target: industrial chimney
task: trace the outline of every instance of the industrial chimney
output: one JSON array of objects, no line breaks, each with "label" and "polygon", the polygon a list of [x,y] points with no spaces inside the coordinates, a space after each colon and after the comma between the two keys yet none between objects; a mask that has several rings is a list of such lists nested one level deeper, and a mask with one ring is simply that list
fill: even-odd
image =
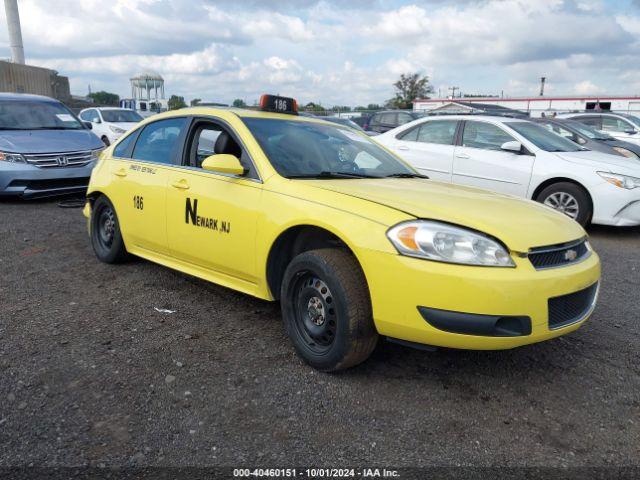
[{"label": "industrial chimney", "polygon": [[21,31],[19,14],[17,0],[4,0],[7,22],[12,60],[13,63],[21,64],[25,64],[24,52]]},{"label": "industrial chimney", "polygon": [[546,79],[546,77],[541,77],[540,86],[540,96],[544,96],[544,90]]}]

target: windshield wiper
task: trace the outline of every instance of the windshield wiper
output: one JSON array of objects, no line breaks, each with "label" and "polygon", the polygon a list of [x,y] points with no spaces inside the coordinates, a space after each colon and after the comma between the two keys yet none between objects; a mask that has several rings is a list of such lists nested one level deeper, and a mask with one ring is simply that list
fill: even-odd
[{"label": "windshield wiper", "polygon": [[393,173],[395,174],[386,175],[385,178],[418,178],[429,179],[429,177],[428,176],[416,173]]},{"label": "windshield wiper", "polygon": [[316,178],[374,178],[379,178],[381,177],[371,176],[361,174],[349,172],[344,172],[322,171],[323,172],[309,174],[291,175],[287,176],[287,178],[292,179],[303,179],[307,178],[311,179]]}]

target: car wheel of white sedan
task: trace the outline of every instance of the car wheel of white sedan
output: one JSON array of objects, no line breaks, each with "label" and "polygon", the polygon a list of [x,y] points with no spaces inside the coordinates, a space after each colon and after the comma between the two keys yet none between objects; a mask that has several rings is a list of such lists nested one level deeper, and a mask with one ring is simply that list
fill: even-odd
[{"label": "car wheel of white sedan", "polygon": [[552,208],[561,212],[585,226],[590,222],[592,214],[592,208],[591,201],[586,191],[581,187],[575,184],[567,182],[558,182],[547,187],[537,196],[536,200]]}]

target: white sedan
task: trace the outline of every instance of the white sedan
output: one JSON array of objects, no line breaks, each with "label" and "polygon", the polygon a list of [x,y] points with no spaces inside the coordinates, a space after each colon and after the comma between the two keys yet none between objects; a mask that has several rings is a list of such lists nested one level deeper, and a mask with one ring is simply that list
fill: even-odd
[{"label": "white sedan", "polygon": [[565,213],[584,225],[591,223],[621,226],[640,226],[640,164],[635,160],[588,150],[530,121],[515,118],[469,115],[453,115],[419,119],[375,137],[377,141],[398,154],[414,167],[434,180],[477,187],[536,200]]},{"label": "white sedan", "polygon": [[114,107],[98,107],[85,109],[80,112],[79,117],[84,121],[91,122],[93,132],[108,146],[129,130],[134,127],[143,119],[139,114],[132,110]]}]

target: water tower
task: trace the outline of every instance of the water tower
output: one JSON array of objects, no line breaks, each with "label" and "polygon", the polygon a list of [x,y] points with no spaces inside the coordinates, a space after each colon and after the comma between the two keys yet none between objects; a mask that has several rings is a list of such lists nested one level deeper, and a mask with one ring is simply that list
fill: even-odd
[{"label": "water tower", "polygon": [[159,102],[160,99],[164,99],[164,79],[159,73],[151,71],[147,71],[130,78],[131,90],[133,99]]}]

